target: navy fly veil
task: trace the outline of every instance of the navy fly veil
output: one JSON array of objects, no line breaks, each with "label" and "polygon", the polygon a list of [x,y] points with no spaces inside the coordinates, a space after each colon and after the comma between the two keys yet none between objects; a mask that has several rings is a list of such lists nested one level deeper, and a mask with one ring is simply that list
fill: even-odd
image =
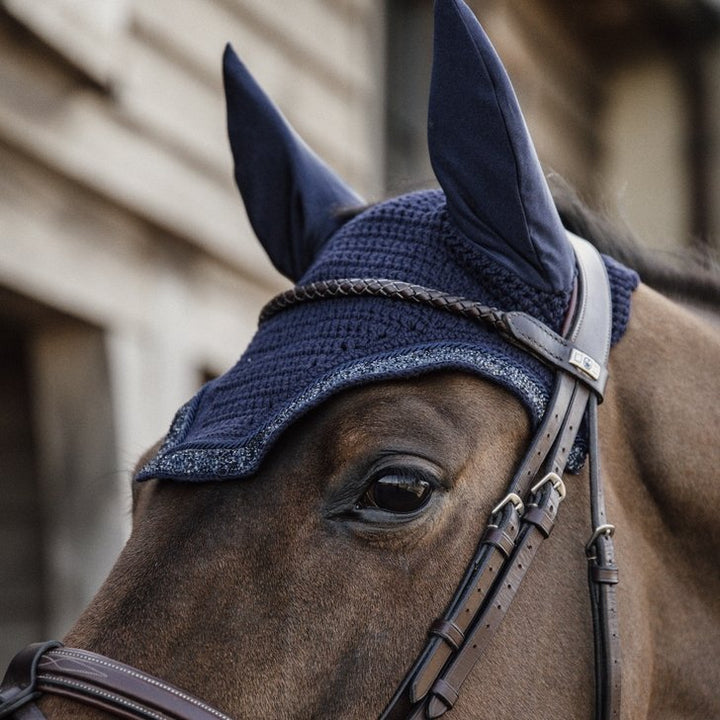
[{"label": "navy fly veil", "polygon": [[[441,189],[410,194],[370,207],[346,222],[340,210],[363,203],[297,136],[228,46],[224,61],[229,133],[235,162],[235,176],[254,229],[277,268],[298,284],[343,278],[382,278],[422,285],[503,309],[525,311],[559,332],[567,310],[575,280],[574,256],[555,208],[509,80],[490,43],[469,9],[461,0],[436,1],[434,60],[428,120],[429,150]],[[523,402],[534,425],[540,421],[552,389],[552,373],[539,361],[504,340],[485,325],[426,306],[373,297],[348,297],[301,304],[285,309],[261,324],[247,351],[227,374],[208,384],[179,411],[158,454],[139,471],[137,479],[160,478],[193,481],[246,477],[254,473],[278,436],[294,421],[340,390],[382,380],[414,377],[435,370],[459,369],[479,375],[507,388]],[[606,258],[613,299],[613,344],[621,338],[628,320],[631,294],[639,281],[635,273]],[[576,447],[569,469],[577,469],[582,461],[582,447]]]}]

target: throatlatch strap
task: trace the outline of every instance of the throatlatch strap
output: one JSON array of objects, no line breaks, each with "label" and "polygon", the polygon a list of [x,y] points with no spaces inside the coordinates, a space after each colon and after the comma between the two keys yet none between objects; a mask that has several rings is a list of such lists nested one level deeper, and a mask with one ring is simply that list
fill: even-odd
[{"label": "throatlatch strap", "polygon": [[618,569],[616,565],[613,539],[614,527],[607,522],[598,444],[597,403],[596,398],[591,398],[588,415],[590,450],[591,517],[593,533],[586,547],[588,562],[588,576],[594,632],[596,680],[596,719],[601,720],[617,720],[620,716],[621,682],[621,658],[616,589],[619,579]]},{"label": "throatlatch strap", "polygon": [[[587,406],[595,411],[606,381],[611,332],[611,299],[605,268],[596,250],[584,240],[570,236],[578,262],[578,292],[575,318],[567,338],[560,338],[536,321],[521,314],[503,313],[504,331],[558,372],[555,390],[541,424],[501,503],[495,509],[474,557],[443,617],[433,624],[427,644],[388,705],[379,720],[438,718],[453,707],[459,696],[460,687],[487,646],[503,618],[542,540],[549,536],[566,490],[561,477]],[[609,533],[596,528],[605,528],[600,472],[591,471],[591,491],[594,534],[588,546],[593,561],[590,572],[596,651],[596,720],[610,720],[619,709],[619,654],[613,650],[619,644],[614,599],[615,576],[607,556]],[[591,433],[591,467],[598,468],[596,430],[594,443]]]}]

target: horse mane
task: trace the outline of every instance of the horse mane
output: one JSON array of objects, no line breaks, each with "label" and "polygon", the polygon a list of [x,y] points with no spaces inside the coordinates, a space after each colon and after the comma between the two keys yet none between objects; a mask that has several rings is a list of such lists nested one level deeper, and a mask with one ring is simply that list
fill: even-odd
[{"label": "horse mane", "polygon": [[[714,313],[720,313],[720,258],[714,258],[710,252],[702,253],[687,247],[677,251],[661,251],[648,249],[641,244],[629,227],[606,211],[599,211],[590,207],[573,187],[558,174],[552,173],[548,178],[550,189],[564,227],[568,230],[592,243],[602,253],[608,255],[638,272],[642,281],[657,291],[680,302],[706,308]],[[353,207],[340,210],[338,216],[343,221],[348,221],[374,205],[370,203],[360,207]]]},{"label": "horse mane", "polygon": [[564,226],[570,231],[590,241],[600,252],[610,256],[637,271],[643,282],[665,295],[687,303],[708,306],[710,310],[720,311],[720,264],[709,254],[704,254],[688,248],[677,251],[664,251],[660,253],[642,246],[633,233],[622,221],[610,219],[610,214],[592,209],[583,201],[577,191],[558,175],[553,174],[548,177],[552,195]]}]

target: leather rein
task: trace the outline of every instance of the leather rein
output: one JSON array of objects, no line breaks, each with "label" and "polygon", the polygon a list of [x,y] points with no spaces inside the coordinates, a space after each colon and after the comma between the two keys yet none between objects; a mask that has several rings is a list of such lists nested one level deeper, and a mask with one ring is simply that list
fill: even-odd
[{"label": "leather rein", "polygon": [[[456,704],[461,687],[501,623],[539,546],[551,533],[566,491],[562,476],[583,417],[587,417],[589,439],[591,536],[586,545],[595,649],[595,720],[620,718],[620,654],[616,592],[618,577],[613,542],[614,527],[607,521],[598,446],[597,409],[606,385],[612,314],[610,292],[605,267],[597,251],[588,243],[568,233],[577,256],[578,276],[572,324],[563,338],[529,315],[518,312],[503,313],[471,301],[407,283],[383,280],[334,280],[295,288],[273,299],[261,313],[260,323],[290,305],[327,298],[351,296],[383,297],[425,304],[490,325],[510,342],[533,354],[556,371],[555,387],[545,415],[503,498],[494,507],[475,553],[444,614],[431,625],[426,644],[380,716],[380,720],[417,720],[440,717]],[[60,695],[129,720],[231,720],[228,716],[178,688],[134,668],[96,654],[52,642],[28,646],[14,658],[0,687],[0,719],[45,720],[35,701],[44,693]]]}]

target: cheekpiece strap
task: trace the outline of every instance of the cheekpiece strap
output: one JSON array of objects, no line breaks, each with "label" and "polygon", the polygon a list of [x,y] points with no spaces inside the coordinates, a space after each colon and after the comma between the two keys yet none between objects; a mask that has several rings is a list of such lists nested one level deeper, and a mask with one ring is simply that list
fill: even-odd
[{"label": "cheekpiece strap", "polygon": [[[557,372],[555,390],[538,429],[503,498],[491,512],[489,524],[481,538],[476,553],[443,616],[434,622],[426,645],[382,714],[379,720],[422,720],[441,717],[456,704],[462,684],[488,646],[506,613],[542,541],[550,535],[566,492],[562,475],[588,403],[596,409],[607,379],[607,364],[611,341],[612,304],[605,266],[596,250],[586,241],[569,236],[577,257],[578,275],[574,318],[566,337],[562,339],[543,324],[521,313],[492,313],[494,326],[505,336],[551,365]],[[617,713],[620,692],[607,689],[619,687],[617,624],[614,614],[614,576],[608,565],[589,571],[593,586],[601,589],[591,592],[593,608],[596,649],[597,720],[609,719],[608,708]],[[595,473],[591,483],[593,518],[604,515],[599,473]],[[606,554],[594,552],[596,541],[591,542],[593,558]],[[601,532],[598,541],[605,544],[607,533]],[[478,319],[489,314],[476,308]],[[595,441],[590,454],[598,455]]]}]

